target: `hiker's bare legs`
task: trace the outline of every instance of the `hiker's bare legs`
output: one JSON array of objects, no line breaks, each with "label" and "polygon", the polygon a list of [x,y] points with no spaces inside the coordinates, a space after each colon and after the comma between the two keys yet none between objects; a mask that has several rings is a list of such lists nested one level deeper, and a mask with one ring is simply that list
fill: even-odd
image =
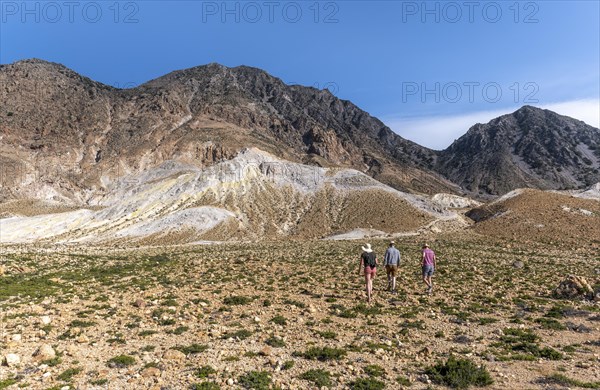
[{"label": "hiker's bare legs", "polygon": [[429,276],[424,275],[423,278],[424,283],[426,284],[428,288],[431,288],[432,284],[431,286],[431,277]]},{"label": "hiker's bare legs", "polygon": [[367,298],[367,302],[370,303],[372,298],[372,278],[371,274],[367,272],[368,273],[365,273],[366,288]]}]

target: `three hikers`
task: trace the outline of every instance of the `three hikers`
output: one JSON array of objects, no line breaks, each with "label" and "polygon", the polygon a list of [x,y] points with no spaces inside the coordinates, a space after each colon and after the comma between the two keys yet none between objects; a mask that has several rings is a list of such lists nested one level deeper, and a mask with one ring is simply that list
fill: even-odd
[{"label": "three hikers", "polygon": [[[378,263],[378,259],[369,242],[365,246],[361,247],[362,251],[360,258],[359,275],[364,274],[365,280],[365,288],[367,295],[367,301],[369,304],[372,300],[373,288],[373,280],[376,275],[376,270]],[[387,290],[397,294],[397,278],[401,257],[399,250],[395,246],[395,242],[391,240],[384,256],[384,264],[386,271],[388,283]],[[424,244],[422,248],[421,265],[422,278],[427,287],[426,293],[431,295],[433,288],[433,284],[432,277],[436,267],[436,256],[434,251],[430,249],[429,244]]]}]

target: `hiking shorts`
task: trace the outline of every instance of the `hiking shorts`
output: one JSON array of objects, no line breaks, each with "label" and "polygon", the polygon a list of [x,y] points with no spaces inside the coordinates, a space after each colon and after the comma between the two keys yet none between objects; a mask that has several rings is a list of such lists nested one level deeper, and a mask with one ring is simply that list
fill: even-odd
[{"label": "hiking shorts", "polygon": [[367,266],[364,268],[365,276],[366,277],[370,275],[372,279],[373,278],[374,278],[376,274],[376,267],[370,268],[372,267]]},{"label": "hiking shorts", "polygon": [[386,269],[387,275],[392,277],[396,277],[398,269],[398,266],[396,265],[386,265]]},{"label": "hiking shorts", "polygon": [[422,268],[422,273],[423,277],[430,276],[432,276],[434,272],[434,268],[433,265],[423,265]]}]

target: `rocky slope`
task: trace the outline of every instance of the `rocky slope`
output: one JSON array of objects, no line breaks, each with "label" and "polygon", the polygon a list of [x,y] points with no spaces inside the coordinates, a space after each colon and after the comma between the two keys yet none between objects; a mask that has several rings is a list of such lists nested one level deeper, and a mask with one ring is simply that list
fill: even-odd
[{"label": "rocky slope", "polygon": [[[246,149],[235,158],[202,169],[190,164],[169,161],[154,169],[149,169],[139,174],[129,175],[110,184],[104,195],[91,198],[92,207],[70,210],[47,205],[39,212],[29,210],[19,211],[17,205],[10,203],[3,209],[13,214],[0,220],[0,243],[48,242],[61,242],[180,243],[202,240],[255,240],[291,237],[305,239],[318,238],[362,228],[376,229],[384,235],[414,231],[435,221],[458,221],[458,216],[423,196],[406,194],[383,184],[355,170],[336,168],[323,168],[288,162],[256,149]],[[42,207],[37,203],[32,203],[30,207]]]},{"label": "rocky slope", "polygon": [[567,243],[576,246],[580,245],[597,247],[600,243],[600,201],[596,199],[585,198],[554,192],[529,189],[512,191],[495,201],[470,210],[467,215],[478,223],[471,228],[481,234],[515,240],[525,240],[529,242],[539,242],[548,244]]},{"label": "rocky slope", "polygon": [[105,191],[109,183],[130,173],[138,173],[171,160],[205,166],[234,157],[243,147],[254,146],[288,160],[322,166],[338,166],[356,169],[404,191],[429,192],[456,192],[458,188],[428,168],[435,157],[434,152],[397,136],[381,122],[347,101],[338,99],[325,90],[288,85],[260,70],[246,67],[228,68],[214,64],[174,72],[133,89],[120,90],[92,81],[60,65],[39,60],[27,60],[0,67],[0,162],[3,167],[1,194],[3,199],[38,198],[86,203],[90,198]]},{"label": "rocky slope", "polygon": [[500,195],[517,188],[566,189],[587,187],[600,181],[600,131],[580,121],[545,110],[529,106],[525,106],[515,112],[495,119],[486,124],[477,124],[440,154],[437,164],[437,169],[448,178],[472,193]]}]

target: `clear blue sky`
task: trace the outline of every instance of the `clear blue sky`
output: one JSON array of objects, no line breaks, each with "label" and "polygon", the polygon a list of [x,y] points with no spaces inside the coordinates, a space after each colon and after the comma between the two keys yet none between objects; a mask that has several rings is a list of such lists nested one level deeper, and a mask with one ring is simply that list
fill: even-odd
[{"label": "clear blue sky", "polygon": [[378,1],[249,1],[244,2],[200,1],[83,1],[29,2],[0,0],[0,64],[34,57],[61,63],[90,78],[119,87],[136,85],[175,70],[213,62],[228,66],[247,65],[261,68],[287,82],[329,88],[341,98],[350,100],[388,124],[399,134],[434,148],[444,147],[478,121],[526,104],[550,107],[596,126],[600,120],[596,107],[600,96],[600,1],[498,1],[494,2]]}]

